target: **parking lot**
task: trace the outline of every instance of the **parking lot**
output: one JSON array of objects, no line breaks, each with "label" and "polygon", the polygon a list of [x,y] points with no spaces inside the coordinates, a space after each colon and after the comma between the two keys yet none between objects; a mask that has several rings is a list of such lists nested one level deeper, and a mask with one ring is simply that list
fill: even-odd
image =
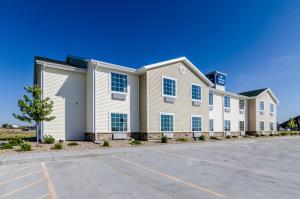
[{"label": "parking lot", "polygon": [[239,141],[227,141],[210,143],[180,144],[162,146],[138,147],[130,151],[118,152],[98,157],[14,165],[0,166],[0,199],[5,198],[39,199],[44,198],[70,198],[74,199],[107,198],[203,198],[279,198],[300,198],[300,137],[281,137],[279,138],[257,139],[246,139]]}]

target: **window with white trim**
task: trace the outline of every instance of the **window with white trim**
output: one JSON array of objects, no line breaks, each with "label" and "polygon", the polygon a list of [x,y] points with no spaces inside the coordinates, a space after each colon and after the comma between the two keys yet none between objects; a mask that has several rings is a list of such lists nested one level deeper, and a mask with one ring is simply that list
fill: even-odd
[{"label": "window with white trim", "polygon": [[200,85],[196,84],[192,84],[191,93],[192,91],[192,100],[194,100],[201,101],[202,99],[202,89]]},{"label": "window with white trim", "polygon": [[128,93],[127,92],[127,85],[128,79],[127,75],[119,74],[115,73],[111,73],[111,91],[116,92]]},{"label": "window with white trim", "polygon": [[265,105],[264,101],[260,101],[259,104],[259,108],[261,109],[258,109],[262,112],[264,112],[265,108],[264,103]]},{"label": "window with white trim", "polygon": [[230,108],[230,97],[228,96],[224,96],[224,107],[226,108]]},{"label": "window with white trim", "polygon": [[262,120],[260,123],[260,131],[264,131],[265,127],[264,129],[264,122]]},{"label": "window with white trim", "polygon": [[274,122],[270,122],[270,131],[274,131]]},{"label": "window with white trim", "polygon": [[270,113],[274,113],[274,104],[272,103],[270,103]]},{"label": "window with white trim", "polygon": [[240,121],[239,123],[239,127],[240,131],[245,131],[245,122],[244,121]]},{"label": "window with white trim", "polygon": [[115,113],[111,113],[111,131],[118,132],[125,132],[127,131],[128,121],[128,116],[127,114]]},{"label": "window with white trim", "polygon": [[192,129],[193,133],[195,131],[202,131],[202,118],[199,116],[192,116]]},{"label": "window with white trim", "polygon": [[165,77],[163,77],[163,95],[166,96],[170,96],[175,97],[176,95],[176,80]]},{"label": "window with white trim", "polygon": [[209,92],[209,105],[213,106],[213,96],[214,96],[212,92]]},{"label": "window with white trim", "polygon": [[161,131],[164,132],[170,132],[174,131],[174,116],[171,114],[162,114],[160,115],[160,119]]},{"label": "window with white trim", "polygon": [[209,119],[209,131],[214,131],[214,120],[213,119]]},{"label": "window with white trim", "polygon": [[245,100],[239,100],[239,108],[240,110],[244,110],[245,108]]},{"label": "window with white trim", "polygon": [[231,127],[231,123],[230,120],[225,120],[224,123],[224,130],[226,131],[230,131]]}]

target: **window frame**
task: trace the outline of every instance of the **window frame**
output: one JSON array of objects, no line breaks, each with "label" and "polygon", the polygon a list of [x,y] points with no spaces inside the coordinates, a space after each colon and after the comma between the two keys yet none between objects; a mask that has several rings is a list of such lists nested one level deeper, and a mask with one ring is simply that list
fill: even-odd
[{"label": "window frame", "polygon": [[[124,132],[128,133],[130,130],[129,131],[130,127],[130,114],[127,112],[109,112],[109,128],[111,132],[116,133],[124,133]],[[127,115],[127,131],[113,131],[112,128],[112,114],[123,114]]]},{"label": "window frame", "polygon": [[[261,112],[265,112],[265,102],[264,100],[259,100],[259,111]],[[262,111],[261,108],[261,103],[262,101],[264,106],[263,107],[264,109]]]},{"label": "window frame", "polygon": [[[209,119],[209,132],[214,132],[214,120],[213,119]],[[211,120],[212,122],[212,131],[211,128]]]},{"label": "window frame", "polygon": [[[230,132],[231,130],[231,121],[229,120],[224,120],[224,131],[226,132]],[[226,122],[229,122],[229,130],[226,130]]]},{"label": "window frame", "polygon": [[[194,101],[202,102],[202,85],[201,85],[197,83],[191,83],[191,100]],[[193,86],[199,86],[200,88],[200,99],[193,99]]]},{"label": "window frame", "polygon": [[[244,111],[245,109],[245,100],[243,99],[239,99],[239,110],[242,110]],[[241,109],[241,107],[240,104],[241,106],[240,102],[243,101],[243,108]]]},{"label": "window frame", "polygon": [[[270,108],[270,112],[271,114],[275,112],[274,109],[274,104],[272,103],[270,103],[269,108]],[[271,112],[271,105],[273,109]]]},{"label": "window frame", "polygon": [[[165,97],[170,97],[177,98],[177,79],[175,78],[170,77],[166,76],[162,76],[161,81],[161,88],[162,96]],[[164,94],[164,79],[174,80],[175,82],[175,96],[171,95]]]},{"label": "window frame", "polygon": [[[259,131],[265,131],[265,122],[264,121],[260,121],[259,124]],[[263,128],[262,130],[261,125],[263,122]]]},{"label": "window frame", "polygon": [[[224,95],[224,108],[230,109],[231,107],[231,97],[226,95],[225,97]],[[229,100],[229,107],[227,107],[225,102],[226,102],[225,98],[228,98]]]},{"label": "window frame", "polygon": [[[202,126],[203,123],[203,119],[202,121],[203,117],[200,115],[191,115],[191,132],[202,132],[203,130],[203,124]],[[201,130],[199,131],[193,131],[193,120],[194,116],[196,118],[200,118],[200,126]]]},{"label": "window frame", "polygon": [[[175,132],[175,114],[174,113],[160,112],[159,122],[160,126],[160,132],[165,133],[169,133],[167,132],[171,133]],[[161,121],[161,117],[162,115],[166,115],[173,116],[173,130],[171,131],[162,131]]]},{"label": "window frame", "polygon": [[[239,131],[245,131],[245,121],[239,121]],[[241,130],[241,123],[243,123],[243,130]]]},{"label": "window frame", "polygon": [[[209,106],[213,106],[214,104],[214,94],[211,92],[209,92]],[[210,95],[212,95],[212,104],[210,104],[210,98],[211,100]]]},{"label": "window frame", "polygon": [[[126,94],[128,93],[128,84],[129,78],[127,74],[118,72],[112,72],[114,71],[110,72],[109,80],[110,84],[110,88],[109,86],[110,89],[109,89],[111,93],[115,93]],[[117,91],[113,91],[112,86],[112,74],[115,74],[122,75],[126,76],[127,82],[126,88],[126,92]]]},{"label": "window frame", "polygon": [[[276,131],[274,130],[275,128],[274,129],[275,125],[274,127],[275,122],[271,121],[269,123],[269,127],[270,131]],[[273,128],[272,130],[271,128],[271,123]]]}]

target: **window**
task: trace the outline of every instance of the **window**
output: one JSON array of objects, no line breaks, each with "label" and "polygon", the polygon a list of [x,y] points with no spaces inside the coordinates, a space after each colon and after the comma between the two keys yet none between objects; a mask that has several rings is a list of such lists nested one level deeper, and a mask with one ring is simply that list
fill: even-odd
[{"label": "window", "polygon": [[125,75],[115,73],[111,73],[111,91],[118,92],[127,93],[127,76]]},{"label": "window", "polygon": [[226,131],[230,131],[231,125],[230,124],[230,120],[225,120],[224,125],[224,130]]},{"label": "window", "polygon": [[260,131],[264,131],[264,122],[260,122]]},{"label": "window", "polygon": [[200,85],[196,84],[192,84],[192,100],[196,100],[201,101],[202,99],[202,89]]},{"label": "window", "polygon": [[243,100],[239,100],[239,108],[240,110],[244,110],[245,108],[245,101]]},{"label": "window", "polygon": [[199,116],[192,116],[192,131],[202,131],[202,118]]},{"label": "window", "polygon": [[274,113],[274,104],[270,103],[270,113]]},{"label": "window", "polygon": [[209,119],[209,131],[214,131],[214,120],[213,119]]},{"label": "window", "polygon": [[240,121],[239,123],[239,127],[240,131],[245,131],[245,122],[244,121]]},{"label": "window", "polygon": [[209,95],[209,105],[211,105],[212,107],[213,103],[213,93],[210,92]]},{"label": "window", "polygon": [[162,132],[166,132],[170,131],[169,132],[174,130],[174,116],[171,114],[161,114],[160,116],[160,120],[161,130]]},{"label": "window", "polygon": [[176,80],[164,77],[163,78],[163,96],[171,96],[175,97],[176,95]]},{"label": "window", "polygon": [[230,97],[228,96],[224,96],[224,104],[225,108],[230,108]]},{"label": "window", "polygon": [[260,101],[260,111],[263,112],[264,112],[264,101]]},{"label": "window", "polygon": [[270,131],[274,131],[274,123],[272,122],[270,122]]},{"label": "window", "polygon": [[123,132],[127,131],[127,126],[128,122],[127,118],[127,114],[113,113],[111,113],[111,130],[114,131],[119,132]]}]

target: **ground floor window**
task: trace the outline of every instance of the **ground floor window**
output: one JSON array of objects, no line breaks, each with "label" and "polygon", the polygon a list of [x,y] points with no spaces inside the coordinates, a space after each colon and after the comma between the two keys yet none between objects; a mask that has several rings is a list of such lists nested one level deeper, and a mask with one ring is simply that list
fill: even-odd
[{"label": "ground floor window", "polygon": [[226,131],[230,131],[231,127],[230,120],[225,120],[224,125],[224,130]]},{"label": "ground floor window", "polygon": [[239,123],[239,127],[240,131],[245,131],[245,122],[244,121],[240,121]]},{"label": "ground floor window", "polygon": [[209,121],[209,131],[214,131],[214,121],[215,120],[211,119]]},{"label": "ground floor window", "polygon": [[260,124],[260,131],[264,131],[264,122],[261,121]]},{"label": "ground floor window", "polygon": [[128,121],[128,116],[127,114],[115,113],[111,113],[111,130],[117,132],[123,132],[127,131]]},{"label": "ground floor window", "polygon": [[174,131],[174,116],[173,114],[163,113],[160,116],[160,121],[161,131],[163,132],[167,132]]},{"label": "ground floor window", "polygon": [[202,118],[199,116],[192,116],[192,131],[202,131]]},{"label": "ground floor window", "polygon": [[272,122],[270,122],[270,131],[273,131],[274,129],[274,123]]}]

